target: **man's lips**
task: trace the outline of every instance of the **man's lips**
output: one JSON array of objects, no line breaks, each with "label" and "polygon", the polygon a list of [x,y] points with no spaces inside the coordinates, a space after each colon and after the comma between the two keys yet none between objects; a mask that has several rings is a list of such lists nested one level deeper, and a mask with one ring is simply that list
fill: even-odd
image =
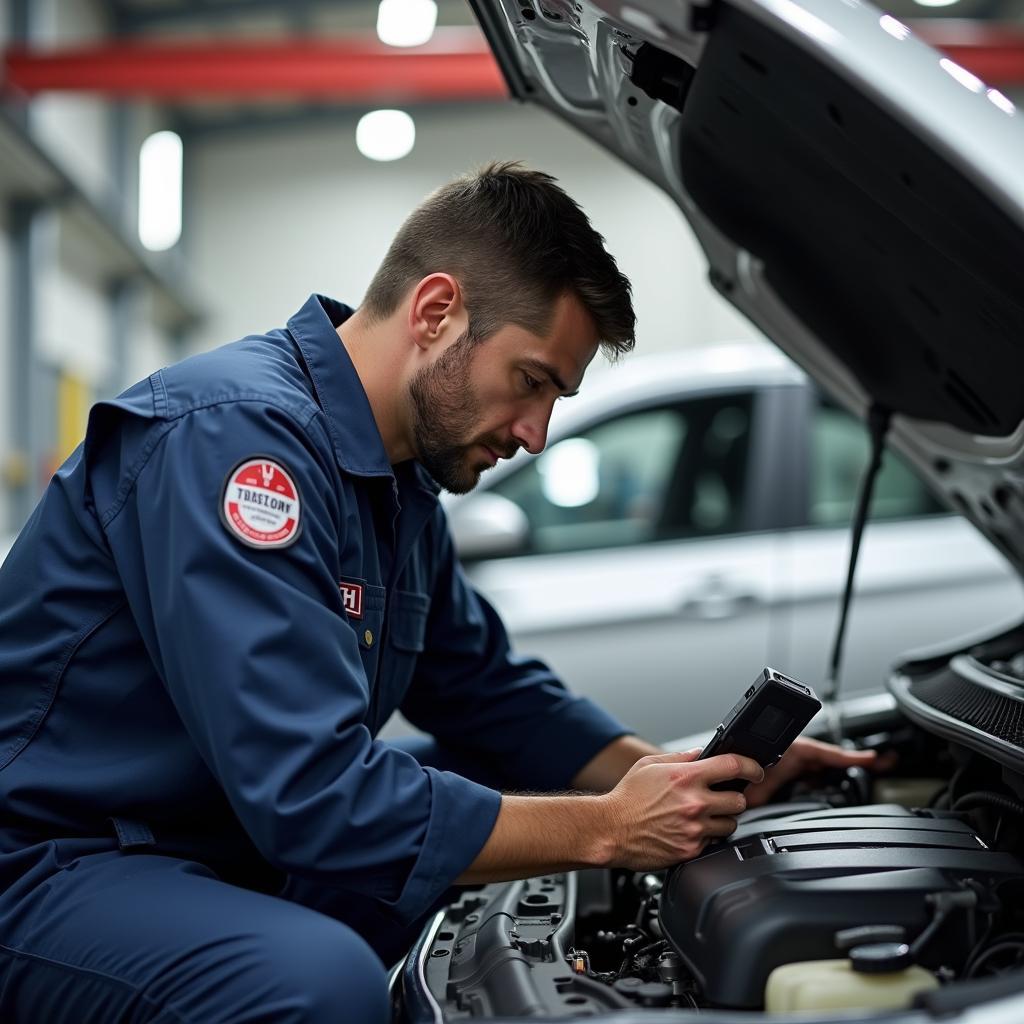
[{"label": "man's lips", "polygon": [[491,466],[494,466],[501,459],[509,460],[518,452],[520,445],[514,444],[507,448],[478,441],[473,446],[481,449]]}]

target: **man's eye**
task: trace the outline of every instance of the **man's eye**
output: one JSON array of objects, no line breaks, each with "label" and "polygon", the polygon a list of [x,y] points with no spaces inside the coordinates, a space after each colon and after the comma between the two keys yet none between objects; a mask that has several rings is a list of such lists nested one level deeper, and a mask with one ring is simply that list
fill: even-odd
[{"label": "man's eye", "polygon": [[541,385],[542,382],[528,373],[524,371],[523,376],[524,382],[527,389],[532,391],[538,389]]}]

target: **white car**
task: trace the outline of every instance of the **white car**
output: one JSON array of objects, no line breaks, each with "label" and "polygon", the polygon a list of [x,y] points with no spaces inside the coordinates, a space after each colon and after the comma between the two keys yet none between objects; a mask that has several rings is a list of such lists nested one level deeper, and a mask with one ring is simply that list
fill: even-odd
[{"label": "white car", "polygon": [[[1024,574],[1024,124],[1010,99],[915,38],[907,26],[863,0],[472,0],[513,96],[540,105],[631,165],[676,200],[708,257],[712,282],[841,407],[872,424],[873,445],[900,454],[946,508],[962,512],[1017,576]],[[983,611],[967,566],[985,564],[953,517],[898,514],[928,512],[913,477],[876,480],[878,519],[868,524],[847,642],[849,683],[859,687],[855,660],[880,630],[906,648],[932,627],[942,642],[897,661],[882,694],[847,703],[837,730],[852,744],[898,754],[878,777],[858,770],[799,783],[775,804],[745,812],[734,834],[666,872],[572,871],[465,889],[440,910],[393,976],[395,1020],[411,1022],[528,1018],[551,1023],[580,1015],[623,1024],[663,1021],[1020,1024],[1024,1009],[1024,624],[1017,586]],[[838,415],[787,436],[780,425],[793,405],[815,409],[809,394],[785,368],[746,402],[710,390],[688,416],[666,414],[659,429],[711,452],[711,468],[672,475],[666,494],[677,536],[657,537],[663,521],[643,482],[658,478],[656,447],[634,448],[625,417],[606,441],[596,429],[505,480],[507,498],[535,473],[550,516],[531,532],[565,545],[655,538],[618,549],[621,572],[596,572],[573,586],[578,607],[625,610],[661,593],[680,642],[655,648],[653,627],[616,618],[580,632],[593,674],[620,648],[629,719],[652,714],[674,731],[705,688],[724,717],[735,699],[745,709],[771,643],[772,617],[789,618],[773,677],[783,689],[817,681],[832,632],[835,595],[845,575],[843,531],[853,485],[836,467],[850,440]],[[565,566],[599,552],[565,552],[506,558],[507,565],[534,563],[517,633],[556,613],[548,598],[566,588]],[[604,462],[631,476],[621,511],[563,530],[562,513],[599,500]],[[681,575],[669,554],[695,530],[718,535],[692,541],[693,549],[736,549],[712,586],[710,560]],[[813,467],[781,492],[782,509],[752,507],[746,497],[787,464]],[[749,733],[765,742],[799,724],[782,701],[758,706]],[[960,636],[974,614],[992,617],[986,635]],[[480,579],[503,602],[497,560]],[[807,632],[818,649],[801,665]],[[660,659],[667,685],[649,684]],[[511,513],[505,534],[523,536]],[[789,443],[779,459],[762,454]]]},{"label": "white car", "polygon": [[[552,665],[574,690],[590,696],[657,743],[714,726],[752,665],[778,664],[818,689],[825,674],[849,552],[850,520],[870,446],[864,424],[822,397],[792,363],[769,346],[749,344],[631,358],[586,382],[580,396],[557,404],[547,448],[538,458],[521,453],[483,476],[476,491],[446,500],[455,542],[472,582],[499,610],[520,653],[539,656]],[[944,507],[897,455],[889,454],[879,480],[861,556],[841,683],[843,696],[877,692],[901,651],[985,628],[1024,609],[1024,589],[1018,576],[968,521]]]}]

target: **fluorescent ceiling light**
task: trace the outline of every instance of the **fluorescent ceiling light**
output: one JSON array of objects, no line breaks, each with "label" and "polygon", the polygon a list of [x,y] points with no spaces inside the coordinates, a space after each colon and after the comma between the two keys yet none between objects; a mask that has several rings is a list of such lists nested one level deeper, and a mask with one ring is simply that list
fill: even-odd
[{"label": "fluorescent ceiling light", "polygon": [[951,6],[959,0],[914,0],[919,6],[936,8],[941,7]]},{"label": "fluorescent ceiling light", "polygon": [[883,15],[880,19],[880,25],[885,31],[898,40],[902,41],[908,38],[911,33],[910,29],[896,19],[889,15]]},{"label": "fluorescent ceiling light", "polygon": [[432,35],[437,21],[437,7],[434,0],[381,0],[378,11],[377,26],[377,34],[381,41],[391,46],[402,47],[418,46],[428,41]]},{"label": "fluorescent ceiling light", "polygon": [[807,35],[827,45],[834,45],[840,38],[839,33],[827,23],[800,5],[794,0],[769,0],[770,5],[778,15],[798,30]]},{"label": "fluorescent ceiling light", "polygon": [[138,228],[140,241],[145,248],[152,251],[164,251],[174,246],[180,238],[182,223],[182,181],[183,149],[181,137],[170,131],[161,131],[148,136],[141,145],[139,159],[139,191]]},{"label": "fluorescent ceiling light", "polygon": [[947,58],[943,58],[939,62],[942,68],[962,85],[974,92],[979,93],[985,91],[985,84],[976,76],[966,69]]},{"label": "fluorescent ceiling light", "polygon": [[1006,114],[1013,116],[1016,111],[1016,107],[1004,94],[993,88],[987,89],[987,96],[990,101]]},{"label": "fluorescent ceiling light", "polygon": [[413,120],[405,111],[393,110],[377,110],[365,115],[359,120],[356,130],[356,143],[359,150],[367,158],[378,161],[390,161],[399,159],[409,154],[413,148],[415,141],[415,125]]}]

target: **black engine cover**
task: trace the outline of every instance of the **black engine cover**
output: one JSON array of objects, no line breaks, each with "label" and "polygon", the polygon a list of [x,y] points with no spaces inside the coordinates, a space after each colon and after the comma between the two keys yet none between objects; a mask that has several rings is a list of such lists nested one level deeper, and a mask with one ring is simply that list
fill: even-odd
[{"label": "black engine cover", "polygon": [[[1013,855],[991,851],[962,819],[942,812],[912,811],[892,804],[853,808],[802,810],[767,808],[747,814],[729,841],[710,848],[698,858],[669,871],[660,905],[660,924],[665,934],[697,978],[709,1003],[723,1007],[756,1009],[762,1005],[767,977],[774,968],[790,962],[838,957],[833,938],[838,930],[861,925],[901,925],[912,941],[933,918],[926,894],[959,888],[959,881],[970,878],[987,885],[1021,875],[1024,865]],[[968,952],[963,915],[953,912],[922,952],[920,962],[929,967],[963,962]]]}]

